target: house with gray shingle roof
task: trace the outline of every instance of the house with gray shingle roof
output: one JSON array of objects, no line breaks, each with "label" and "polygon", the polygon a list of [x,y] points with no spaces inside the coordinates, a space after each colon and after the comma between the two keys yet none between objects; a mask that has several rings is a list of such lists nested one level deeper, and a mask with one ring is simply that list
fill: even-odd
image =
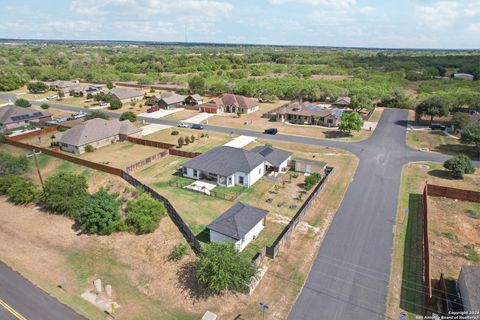
[{"label": "house with gray shingle roof", "polygon": [[214,113],[237,113],[248,114],[257,111],[259,108],[258,103],[258,99],[229,93],[225,93],[220,96],[212,100],[202,104],[198,104],[198,108],[201,112]]},{"label": "house with gray shingle roof", "polygon": [[55,138],[62,150],[78,154],[84,153],[87,146],[90,145],[95,148],[99,148],[124,139],[129,136],[137,137],[141,137],[142,129],[136,127],[128,120],[121,121],[117,119],[107,120],[97,118],[89,120],[77,125],[66,131],[55,134]]},{"label": "house with gray shingle roof", "polygon": [[252,151],[226,146],[220,146],[212,149],[186,162],[182,166],[183,176],[198,180],[209,180],[223,186],[230,187],[237,185],[248,187],[252,185],[269,172],[267,169],[276,165],[282,166],[290,160],[291,153],[275,148],[251,150]]},{"label": "house with gray shingle roof", "polygon": [[291,159],[293,153],[283,150],[269,146],[257,146],[250,150],[256,152],[263,156],[265,159],[266,171],[269,172],[271,171],[279,173],[280,172],[284,172],[288,171],[288,163]]},{"label": "house with gray shingle roof", "polygon": [[31,123],[38,123],[42,124],[48,121],[52,120],[52,114],[47,111],[41,111],[31,108],[25,108],[12,105],[8,105],[0,108],[0,130],[19,128],[20,127],[25,126]]},{"label": "house with gray shingle roof", "polygon": [[229,242],[234,244],[238,251],[242,251],[250,242],[256,238],[263,229],[265,225],[265,219],[268,211],[239,202],[234,205],[206,227],[209,229],[210,239],[211,242]]},{"label": "house with gray shingle roof", "polygon": [[457,286],[462,300],[464,311],[469,311],[478,312],[480,309],[480,266],[466,266],[462,266],[459,277],[457,282]]},{"label": "house with gray shingle roof", "polygon": [[131,88],[125,87],[115,87],[110,90],[109,93],[112,97],[116,99],[121,101],[123,103],[129,103],[127,102],[142,100],[144,96],[145,95],[141,92]]}]

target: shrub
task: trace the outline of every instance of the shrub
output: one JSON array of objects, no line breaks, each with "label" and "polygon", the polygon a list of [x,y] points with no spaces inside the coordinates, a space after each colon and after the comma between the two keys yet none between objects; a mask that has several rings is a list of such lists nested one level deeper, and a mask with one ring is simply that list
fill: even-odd
[{"label": "shrub", "polygon": [[0,145],[6,142],[6,138],[5,134],[1,133],[0,134]]},{"label": "shrub", "polygon": [[116,200],[117,194],[109,194],[105,189],[101,189],[100,191],[88,196],[85,205],[80,209],[75,221],[79,224],[81,230],[87,233],[92,234],[106,235],[110,234],[117,229],[118,222],[120,221],[119,204]]},{"label": "shrub", "polygon": [[470,160],[466,155],[461,154],[459,155],[454,157],[444,162],[444,168],[450,171],[453,177],[459,179],[463,179],[464,174],[470,174],[476,171],[472,164]]},{"label": "shrub", "polygon": [[191,135],[190,140],[192,143],[195,141],[195,136],[193,135]]},{"label": "shrub", "polygon": [[42,103],[40,107],[44,110],[46,110],[50,108],[50,106],[46,103]]},{"label": "shrub", "polygon": [[185,145],[187,145],[191,142],[189,137],[187,135],[184,139]]},{"label": "shrub", "polygon": [[106,85],[109,90],[111,90],[113,87],[113,83],[110,81],[108,81]]},{"label": "shrub", "polygon": [[133,229],[135,233],[140,234],[150,233],[154,231],[158,226],[160,219],[164,215],[166,211],[164,205],[154,199],[150,195],[143,193],[135,200],[131,201],[127,203],[127,216],[126,223]]},{"label": "shrub", "polygon": [[14,156],[0,150],[0,176],[7,175],[20,175],[24,173],[28,170],[28,159],[24,156],[17,156],[19,157]]},{"label": "shrub", "polygon": [[92,152],[96,149],[91,145],[87,145],[86,147],[85,145],[85,151],[88,152]]},{"label": "shrub", "polygon": [[20,176],[14,175],[7,175],[3,176],[0,176],[0,195],[7,195],[8,191],[8,190],[13,184],[21,182],[21,181],[25,179]]},{"label": "shrub", "polygon": [[103,112],[96,110],[95,110],[85,116],[85,120],[89,120],[97,118],[108,120],[109,118],[110,117]]},{"label": "shrub", "polygon": [[42,82],[37,81],[39,82],[31,82],[27,84],[27,89],[32,93],[39,93],[44,92],[50,88],[44,83]]},{"label": "shrub", "polygon": [[179,132],[175,130],[171,132],[171,135],[178,135],[179,133]]},{"label": "shrub", "polygon": [[19,98],[15,101],[15,105],[19,107],[23,107],[26,108],[31,106],[31,103],[27,100],[23,98]]},{"label": "shrub", "polygon": [[110,102],[110,107],[109,105],[108,109],[115,110],[120,109],[122,106],[123,105],[121,101],[117,99],[111,99]]},{"label": "shrub", "polygon": [[15,182],[8,188],[7,193],[10,201],[16,204],[20,204],[25,205],[34,201],[37,197],[39,193],[36,185],[32,182],[24,178],[21,178]]},{"label": "shrub", "polygon": [[356,112],[349,112],[347,113],[343,113],[339,126],[339,130],[344,131],[342,132],[350,133],[352,130],[357,131],[361,130],[361,129],[363,125],[363,121],[360,115]]},{"label": "shrub", "polygon": [[87,93],[86,98],[89,100],[93,99],[93,94],[91,93]]},{"label": "shrub", "polygon": [[318,183],[321,179],[321,174],[319,173],[312,173],[312,174],[306,177],[305,176],[304,188],[305,190],[309,190]]},{"label": "shrub", "polygon": [[183,138],[184,137],[179,137],[178,140],[178,147],[181,148],[182,146],[182,144],[183,146],[185,142]]},{"label": "shrub", "polygon": [[83,206],[85,205],[87,195],[87,182],[84,176],[66,172],[61,172],[51,176],[45,181],[44,190],[40,198],[40,202],[44,209],[53,213],[63,214],[70,217],[75,217]]},{"label": "shrub", "polygon": [[183,244],[178,244],[174,246],[174,247],[168,256],[168,260],[171,261],[177,261],[181,260],[186,253],[187,253],[188,247],[187,245],[182,243]]},{"label": "shrub", "polygon": [[220,292],[224,290],[242,290],[244,286],[248,285],[251,279],[257,272],[256,266],[245,256],[240,254],[232,243],[227,243],[211,243],[205,246],[196,264],[196,272],[199,281],[210,289],[216,292]]},{"label": "shrub", "polygon": [[128,111],[121,114],[120,119],[122,121],[127,120],[133,123],[134,122],[135,122],[137,118],[135,114],[136,113],[130,112],[132,111]]}]

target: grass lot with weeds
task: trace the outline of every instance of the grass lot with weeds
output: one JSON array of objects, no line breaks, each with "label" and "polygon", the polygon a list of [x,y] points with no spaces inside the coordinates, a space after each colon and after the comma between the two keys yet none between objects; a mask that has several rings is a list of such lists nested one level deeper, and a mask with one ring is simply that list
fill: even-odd
[{"label": "grass lot with weeds", "polygon": [[478,152],[474,145],[469,145],[461,144],[460,140],[450,137],[439,131],[407,131],[407,145],[415,149],[428,149],[429,151],[452,155],[465,154],[473,159],[478,159]]},{"label": "grass lot with weeds", "polygon": [[[478,190],[480,183],[480,169],[474,174],[468,175],[462,180],[456,180],[451,178],[448,172],[443,169],[442,164],[431,162],[420,162],[418,163],[410,163],[403,168],[397,213],[390,282],[389,296],[387,306],[387,315],[393,318],[397,318],[401,310],[406,311],[410,319],[414,319],[418,315],[423,315],[423,305],[424,301],[423,290],[423,241],[422,194],[425,181],[444,186],[474,190]],[[478,204],[466,203],[445,198],[429,197],[430,219],[429,218],[432,277],[437,279],[442,265],[449,268],[450,264],[454,268],[458,277],[459,267],[454,261],[466,263],[466,259],[459,259],[458,255],[463,254],[465,250],[454,246],[461,233],[468,232],[469,229],[462,225],[450,224],[459,218],[463,220],[470,215],[477,216]],[[440,210],[435,209],[439,200],[440,207],[449,204],[456,206],[451,208],[444,207]],[[439,213],[449,216],[448,221],[439,217]],[[434,259],[436,254],[439,259]],[[467,204],[467,208],[461,207]],[[453,212],[459,212],[458,216]]]}]

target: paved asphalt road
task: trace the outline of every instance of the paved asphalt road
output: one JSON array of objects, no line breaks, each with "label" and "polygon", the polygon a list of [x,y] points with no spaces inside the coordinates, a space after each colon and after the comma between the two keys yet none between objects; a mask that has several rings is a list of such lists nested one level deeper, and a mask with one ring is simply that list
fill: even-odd
[{"label": "paved asphalt road", "polygon": [[[273,136],[253,131],[204,125],[206,130],[262,137],[268,139],[342,148],[352,152],[360,158],[359,167],[340,207],[326,235],[305,285],[288,319],[362,320],[384,319],[389,277],[394,227],[402,166],[409,162],[422,160],[443,162],[450,157],[444,155],[417,151],[407,147],[405,142],[407,111],[401,110],[385,110],[379,123],[371,138],[365,141],[354,143],[349,143],[280,134]],[[51,106],[57,109],[72,111],[85,110],[78,107],[65,106],[49,102]],[[152,123],[176,125],[176,122],[159,119],[140,119]],[[0,98],[15,100],[15,95],[0,95]],[[118,117],[118,113],[107,112],[111,117]],[[480,166],[480,162],[475,162],[475,166]]]},{"label": "paved asphalt road", "polygon": [[[86,320],[66,306],[62,304],[32,284],[22,276],[8,267],[4,263],[0,262],[0,319],[4,320],[22,320],[26,319],[33,320]],[[13,315],[18,312],[17,316]]]}]

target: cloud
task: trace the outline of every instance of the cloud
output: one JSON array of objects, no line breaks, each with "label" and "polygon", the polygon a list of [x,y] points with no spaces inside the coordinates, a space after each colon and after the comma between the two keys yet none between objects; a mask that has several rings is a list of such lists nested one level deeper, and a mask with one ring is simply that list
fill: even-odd
[{"label": "cloud", "polygon": [[475,33],[480,33],[480,23],[476,22],[478,23],[473,23],[468,26],[468,30]]},{"label": "cloud", "polygon": [[415,5],[415,10],[418,21],[424,27],[432,29],[443,28],[448,28],[459,24],[462,25],[468,20],[477,18],[480,12],[480,0],[450,0],[448,1],[443,0]]},{"label": "cloud", "polygon": [[316,6],[322,5],[339,9],[344,9],[352,7],[356,5],[357,1],[358,0],[269,0],[269,3],[273,5],[280,5],[288,3],[306,4]]}]

